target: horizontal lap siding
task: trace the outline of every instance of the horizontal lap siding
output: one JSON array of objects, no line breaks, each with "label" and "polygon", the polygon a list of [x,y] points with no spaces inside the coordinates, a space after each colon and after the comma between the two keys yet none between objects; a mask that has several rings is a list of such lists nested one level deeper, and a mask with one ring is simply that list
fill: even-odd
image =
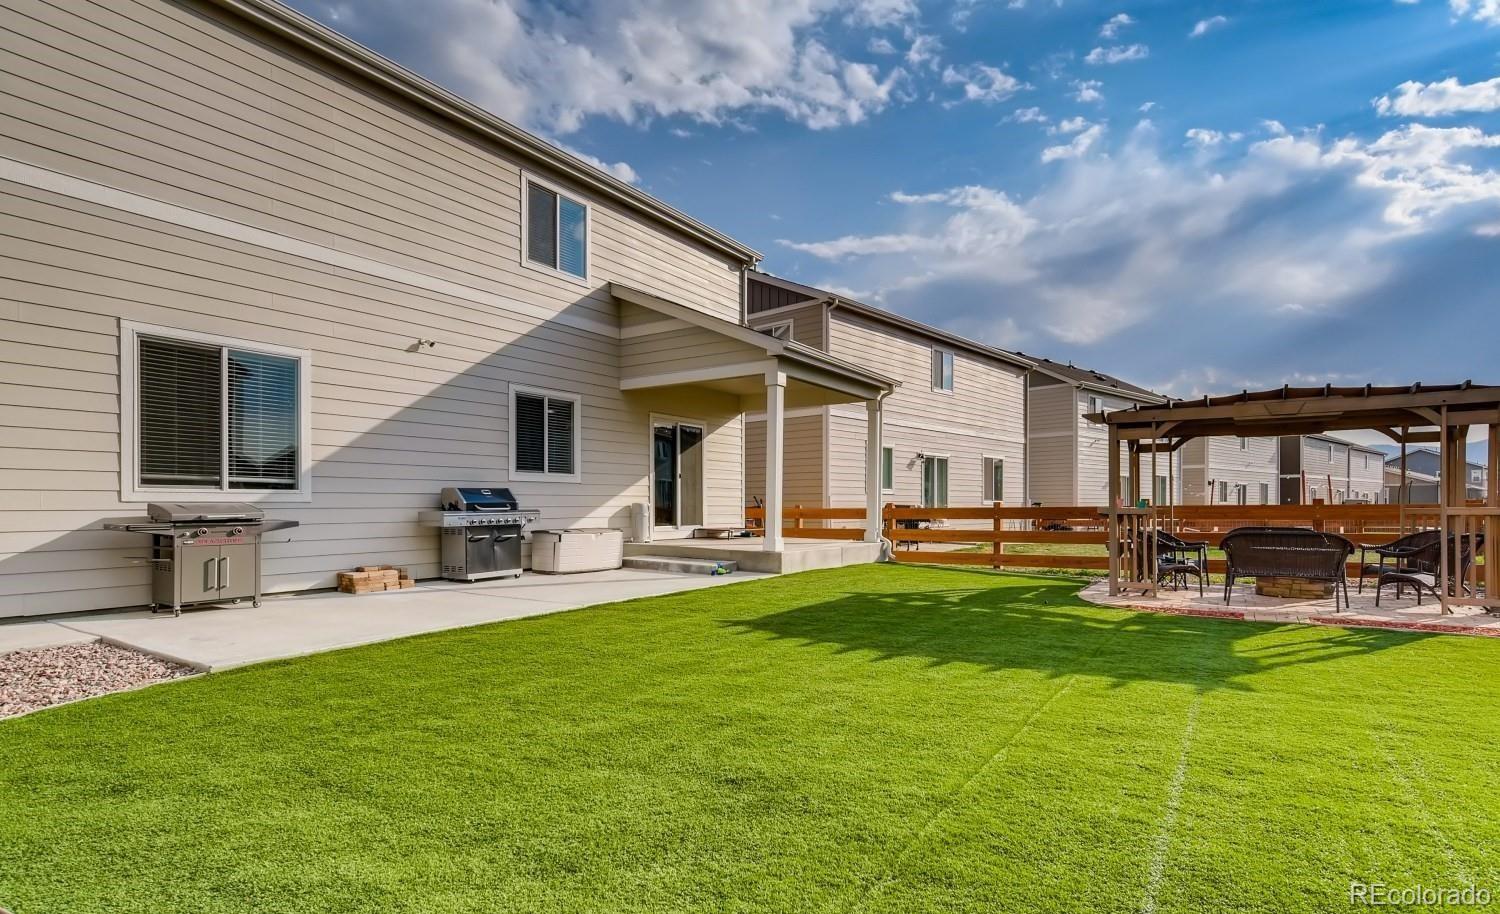
[{"label": "horizontal lap siding", "polygon": [[1221,436],[1196,440],[1183,447],[1184,467],[1187,473],[1184,504],[1224,503],[1218,492],[1218,482],[1228,482],[1227,504],[1237,504],[1236,486],[1246,485],[1246,502],[1252,505],[1261,504],[1260,486],[1268,485],[1268,501],[1273,504],[1278,502],[1278,438],[1251,437],[1245,440],[1246,447],[1241,450],[1239,438]]},{"label": "horizontal lap siding", "polygon": [[[945,454],[949,456],[949,504],[957,507],[982,504],[983,457],[997,457],[1005,461],[1005,503],[1022,504],[1025,491],[1025,376],[1020,368],[957,351],[954,360],[954,392],[935,392],[931,386],[931,342],[917,334],[835,309],[829,317],[830,354],[896,378],[901,384],[883,403],[883,444],[893,448],[894,493],[883,496],[887,502],[914,504],[921,502],[922,463],[917,454]],[[833,407],[838,445],[830,471],[833,506],[860,506],[864,504],[865,419],[862,407]]]},{"label": "horizontal lap siding", "polygon": [[1031,386],[1028,397],[1028,433],[1030,446],[1027,456],[1027,472],[1029,476],[1029,498],[1044,505],[1070,505],[1075,503],[1074,476],[1077,464],[1075,452],[1077,415],[1075,409],[1076,400],[1074,388],[1066,384]]},{"label": "horizontal lap siding", "polygon": [[751,326],[759,329],[792,320],[792,339],[796,342],[817,349],[826,350],[826,341],[824,319],[827,308],[824,304],[813,304],[805,307],[777,311],[773,314],[751,316],[749,320]]},{"label": "horizontal lap siding", "polygon": [[[519,499],[543,512],[542,526],[628,524],[630,504],[647,499],[648,420],[653,411],[686,413],[706,421],[710,518],[729,523],[740,511],[743,440],[737,397],[621,394],[619,341],[607,332],[619,319],[605,283],[618,280],[731,319],[739,312],[734,266],[642,219],[595,203],[591,283],[579,284],[520,265],[519,165],[300,60],[164,2],[116,5],[15,3],[0,34],[0,155],[455,283],[474,297],[365,273],[38,188],[0,180],[0,617],[132,605],[148,600],[147,572],[132,563],[144,538],[99,530],[102,517],[141,513],[144,505],[120,503],[118,326],[121,319],[311,350],[313,501],[264,506],[269,514],[301,521],[290,542],[266,545],[268,590],[332,586],[334,571],[370,561],[408,565],[419,577],[437,575],[437,534],[415,522],[443,484],[506,482],[510,384],[559,390],[581,396],[581,483],[514,483]],[[412,350],[418,338],[437,340],[437,347]]]},{"label": "horizontal lap siding", "polygon": [[660,333],[626,339],[620,342],[620,357],[621,373],[624,378],[637,378],[732,365],[765,362],[769,357],[764,348],[757,348],[706,328],[687,327]]},{"label": "horizontal lap siding", "polygon": [[[783,469],[783,502],[784,506],[822,507],[826,505],[824,493],[824,415],[819,414],[790,416],[784,420]],[[765,419],[758,418],[746,423],[745,470],[747,503],[757,497],[765,499]]]}]

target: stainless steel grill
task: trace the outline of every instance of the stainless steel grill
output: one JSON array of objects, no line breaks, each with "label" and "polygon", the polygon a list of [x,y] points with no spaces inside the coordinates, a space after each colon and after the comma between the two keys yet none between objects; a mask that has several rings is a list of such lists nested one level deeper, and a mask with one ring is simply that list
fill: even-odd
[{"label": "stainless steel grill", "polygon": [[266,518],[257,506],[241,503],[217,504],[151,503],[146,517],[113,518],[104,522],[104,529],[147,534],[151,537],[151,554],[139,560],[152,568],[152,611],[170,611],[179,616],[183,606],[238,602],[249,597],[259,607],[262,593],[262,538],[265,534],[298,526],[298,521]]},{"label": "stainless steel grill", "polygon": [[421,524],[441,528],[441,556],[443,578],[460,581],[473,581],[506,576],[515,577],[522,573],[522,541],[524,528],[540,518],[540,512],[521,508],[509,489],[500,487],[447,487],[440,494],[441,510],[422,512],[419,518]]}]

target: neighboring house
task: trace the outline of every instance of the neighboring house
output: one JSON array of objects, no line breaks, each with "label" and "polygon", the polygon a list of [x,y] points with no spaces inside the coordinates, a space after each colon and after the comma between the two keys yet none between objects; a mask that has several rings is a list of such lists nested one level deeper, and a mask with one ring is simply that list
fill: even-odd
[{"label": "neighboring house", "polygon": [[1384,493],[1384,452],[1329,435],[1305,435],[1279,438],[1279,499],[1281,504],[1301,504],[1321,500],[1329,504],[1358,503],[1379,503]]},{"label": "neighboring house", "polygon": [[[1410,503],[1424,502],[1433,503],[1437,501],[1436,486],[1442,474],[1440,453],[1435,448],[1421,447],[1408,448],[1406,464],[1413,487],[1413,497]],[[1466,460],[1465,472],[1466,499],[1480,499],[1486,497],[1488,482],[1488,467],[1481,463]],[[1383,456],[1386,468],[1392,472],[1395,478],[1388,478],[1388,484],[1394,487],[1399,481],[1401,461],[1399,456]],[[1417,498],[1424,490],[1423,485],[1430,482],[1433,486],[1430,498]]]},{"label": "neighboring house", "polygon": [[[1104,373],[1038,358],[1029,379],[1027,415],[1029,502],[1044,505],[1104,505],[1108,503],[1108,427],[1085,418],[1088,414],[1165,402],[1165,397]],[[1138,496],[1166,504],[1169,484],[1168,462],[1165,455],[1158,455],[1156,481],[1148,487],[1144,479],[1151,473],[1149,455],[1142,455],[1142,482]],[[1122,447],[1121,471],[1128,474],[1129,461]],[[1122,492],[1129,484],[1122,482]]]},{"label": "neighboring house", "polygon": [[[883,374],[745,327],[742,282],[758,253],[270,0],[142,0],[129,6],[81,0],[62,6],[5,0],[6,117],[0,121],[5,277],[0,297],[0,617],[143,604],[150,591],[140,536],[100,530],[103,517],[142,513],[146,502],[250,501],[301,523],[290,543],[267,546],[266,585],[273,592],[333,586],[337,570],[368,563],[400,564],[427,578],[439,573],[438,535],[417,522],[445,485],[509,484],[546,527],[628,525],[634,505],[645,504],[664,537],[743,521],[743,413],[766,412],[775,431],[785,410],[853,403],[861,415],[893,386]],[[773,504],[780,496],[781,451],[772,448],[762,472]],[[856,415],[840,416],[840,433],[866,439]],[[780,549],[779,524],[764,545]]]},{"label": "neighboring house", "polygon": [[[928,506],[972,506],[999,501],[1020,505],[1026,500],[1025,450],[1026,377],[1031,361],[1009,352],[980,344],[834,293],[753,271],[747,278],[748,324],[775,338],[791,340],[825,352],[835,358],[887,374],[900,383],[882,407],[881,501]],[[786,504],[810,507],[850,507],[867,505],[864,408],[833,404],[788,410],[786,422]],[[753,500],[764,496],[764,421],[752,413],[746,425],[746,496]]]},{"label": "neighboring house", "polygon": [[1437,504],[1440,499],[1438,477],[1408,469],[1406,476],[1406,490],[1404,500],[1401,492],[1402,478],[1398,459],[1396,465],[1385,464],[1384,475],[1385,489],[1384,502],[1390,504]]},{"label": "neighboring house", "polygon": [[1192,505],[1228,504],[1233,505],[1265,505],[1277,503],[1278,453],[1278,439],[1273,437],[1235,437],[1220,436],[1190,440],[1182,449],[1184,503]]}]

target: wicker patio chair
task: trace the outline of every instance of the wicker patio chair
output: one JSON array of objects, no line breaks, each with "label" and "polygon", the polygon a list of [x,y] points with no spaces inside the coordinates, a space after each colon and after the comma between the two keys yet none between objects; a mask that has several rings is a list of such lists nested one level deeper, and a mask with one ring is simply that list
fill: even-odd
[{"label": "wicker patio chair", "polygon": [[[1409,565],[1411,559],[1427,546],[1435,546],[1440,541],[1440,532],[1436,530],[1424,530],[1402,536],[1390,542],[1375,546],[1359,546],[1359,560],[1360,570],[1357,592],[1362,593],[1363,583],[1366,577],[1379,577],[1388,570],[1398,570]],[[1379,557],[1379,562],[1371,563],[1367,561],[1369,553]]]},{"label": "wicker patio chair", "polygon": [[1170,578],[1174,591],[1185,585],[1187,576],[1191,576],[1197,579],[1200,596],[1204,595],[1204,581],[1206,574],[1208,545],[1207,541],[1187,541],[1165,531],[1157,530],[1158,582]]},{"label": "wicker patio chair", "polygon": [[1338,612],[1338,593],[1342,587],[1345,609],[1350,605],[1347,589],[1346,564],[1355,549],[1354,544],[1343,536],[1302,528],[1251,527],[1232,530],[1224,536],[1221,546],[1226,555],[1224,602],[1229,604],[1237,577],[1282,577],[1331,583],[1334,587],[1335,611]]},{"label": "wicker patio chair", "polygon": [[[1400,598],[1405,587],[1412,587],[1417,595],[1417,603],[1420,607],[1424,591],[1440,599],[1438,588],[1438,570],[1441,563],[1441,538],[1402,559],[1402,565],[1379,575],[1376,586],[1376,607],[1380,606],[1380,598],[1383,587],[1393,583],[1397,588],[1397,597]],[[1449,594],[1454,595],[1459,591],[1453,586],[1456,582],[1467,593],[1472,594],[1465,581],[1478,553],[1484,548],[1484,535],[1463,538],[1463,544],[1460,548],[1455,535],[1448,536],[1450,581]]]}]

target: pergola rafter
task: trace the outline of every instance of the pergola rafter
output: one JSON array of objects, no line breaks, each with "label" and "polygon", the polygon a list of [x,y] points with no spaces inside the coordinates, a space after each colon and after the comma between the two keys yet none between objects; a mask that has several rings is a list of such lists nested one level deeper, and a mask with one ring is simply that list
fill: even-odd
[{"label": "pergola rafter", "polygon": [[[1438,584],[1445,612],[1455,605],[1477,605],[1500,612],[1500,537],[1486,534],[1500,531],[1500,387],[1465,383],[1438,385],[1282,388],[1140,406],[1087,417],[1108,426],[1110,438],[1110,503],[1108,507],[1110,542],[1110,593],[1131,589],[1155,591],[1153,536],[1160,505],[1132,506],[1121,502],[1120,445],[1128,447],[1130,491],[1139,492],[1141,455],[1149,454],[1154,468],[1158,453],[1171,456],[1190,439],[1223,436],[1254,437],[1299,436],[1360,429],[1377,431],[1401,445],[1401,465],[1404,483],[1407,446],[1414,443],[1438,443],[1442,468],[1439,505],[1443,548]],[[1466,442],[1470,428],[1488,425],[1488,485],[1478,505],[1466,499]],[[1449,582],[1459,563],[1450,563],[1449,548],[1476,548],[1483,542],[1483,570],[1472,569],[1466,581]]]}]

